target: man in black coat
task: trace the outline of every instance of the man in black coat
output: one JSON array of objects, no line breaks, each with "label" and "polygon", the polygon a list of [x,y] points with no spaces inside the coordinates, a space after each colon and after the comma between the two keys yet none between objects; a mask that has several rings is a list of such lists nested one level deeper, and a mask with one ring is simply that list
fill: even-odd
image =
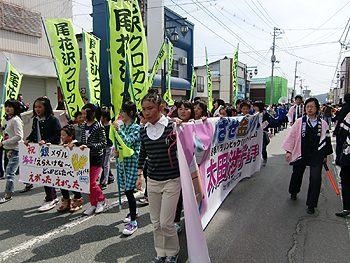
[{"label": "man in black coat", "polygon": [[343,129],[341,126],[342,123],[347,114],[350,112],[350,94],[349,93],[345,94],[344,99],[345,102],[337,115],[337,123],[332,135],[336,137],[336,157],[335,164],[339,166],[339,160],[342,148],[342,146],[346,139],[347,135],[349,131]]}]

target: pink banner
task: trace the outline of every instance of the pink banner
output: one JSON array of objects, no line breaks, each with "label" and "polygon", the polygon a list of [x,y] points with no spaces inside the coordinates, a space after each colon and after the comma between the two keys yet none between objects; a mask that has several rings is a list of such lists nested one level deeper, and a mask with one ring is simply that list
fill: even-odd
[{"label": "pink banner", "polygon": [[203,231],[208,224],[223,201],[230,192],[237,184],[241,180],[260,170],[261,164],[262,140],[263,133],[259,113],[248,117],[210,118],[203,122],[189,123],[182,124],[177,130],[178,136],[177,144],[181,177],[186,225],[187,240],[190,262],[210,262]]}]

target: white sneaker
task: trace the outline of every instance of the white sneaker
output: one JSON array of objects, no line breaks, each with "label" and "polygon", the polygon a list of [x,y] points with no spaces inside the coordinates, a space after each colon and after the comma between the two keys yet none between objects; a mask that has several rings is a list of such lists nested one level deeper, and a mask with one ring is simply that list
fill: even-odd
[{"label": "white sneaker", "polygon": [[92,215],[96,209],[96,206],[91,206],[86,210],[85,210],[83,214],[86,215]]},{"label": "white sneaker", "polygon": [[55,207],[57,203],[60,200],[57,198],[51,201],[45,201],[38,209],[39,212],[42,212],[47,211]]},{"label": "white sneaker", "polygon": [[97,214],[101,213],[107,205],[107,200],[105,197],[104,201],[98,202],[97,205],[95,212]]}]

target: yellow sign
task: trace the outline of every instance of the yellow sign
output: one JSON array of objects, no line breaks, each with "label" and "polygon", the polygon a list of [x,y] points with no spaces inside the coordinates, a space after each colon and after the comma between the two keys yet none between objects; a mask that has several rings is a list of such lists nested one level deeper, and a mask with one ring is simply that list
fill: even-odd
[{"label": "yellow sign", "polygon": [[207,48],[205,49],[206,55],[206,60],[207,76],[207,82],[208,98],[208,110],[210,113],[213,107],[212,94],[212,83],[210,71],[208,60]]},{"label": "yellow sign", "polygon": [[85,56],[87,71],[86,69],[87,75],[89,95],[89,101],[96,104],[100,105],[100,92],[101,94],[100,85],[99,67],[100,57],[100,40],[94,36],[86,32],[83,32],[85,52]]},{"label": "yellow sign", "polygon": [[133,25],[132,22],[132,7],[131,9],[132,4],[126,1],[120,1],[116,2],[112,1],[109,1],[109,15],[110,19],[109,23],[110,31],[110,67],[111,71],[112,85],[110,88],[111,100],[112,106],[111,117],[117,117],[121,108],[122,103],[123,99],[126,68],[126,51],[130,36],[130,32]]},{"label": "yellow sign", "polygon": [[233,98],[234,106],[236,106],[237,96],[238,89],[237,76],[238,58],[238,52],[239,46],[238,44],[235,52],[234,52],[232,64],[232,80],[233,94]]},{"label": "yellow sign", "polygon": [[79,81],[80,59],[79,47],[75,36],[71,20],[69,19],[47,19],[46,22],[48,30],[50,35],[52,48],[56,60],[57,68],[63,94],[67,104],[70,117],[74,115],[77,111],[81,111],[84,104],[81,96],[79,92]]},{"label": "yellow sign", "polygon": [[[22,75],[19,73],[17,71],[8,61],[7,64],[8,68],[4,89],[5,87],[5,97],[3,101],[4,102],[5,102],[10,99],[12,99],[16,100],[18,96],[22,78]],[[5,107],[2,107],[1,117],[1,121],[4,118],[5,114]]]},{"label": "yellow sign", "polygon": [[191,88],[190,101],[194,100],[193,99],[193,92],[196,81],[196,75],[194,69],[192,69],[193,72],[191,82]]},{"label": "yellow sign", "polygon": [[167,99],[168,105],[171,100],[172,102],[171,91],[171,75],[173,60],[173,46],[171,42],[172,41],[168,41],[168,46],[169,54],[168,61],[169,59],[168,76],[168,89],[167,93],[168,93]]},{"label": "yellow sign", "polygon": [[133,155],[134,153],[133,149],[130,148],[126,146],[122,139],[120,137],[118,133],[113,126],[114,125],[111,125],[109,135],[110,133],[109,139],[113,141],[114,141],[114,145],[116,150],[118,150],[118,157],[119,161],[123,161],[124,157],[129,157]]},{"label": "yellow sign", "polygon": [[166,43],[164,41],[163,44],[158,54],[156,61],[155,61],[151,71],[151,74],[148,81],[148,86],[149,88],[152,87],[153,81],[156,74],[160,66],[163,62],[166,59],[167,55]]},{"label": "yellow sign", "polygon": [[132,26],[131,28],[129,42],[127,46],[128,58],[129,65],[132,83],[133,91],[129,90],[129,94],[134,97],[138,110],[142,111],[141,101],[143,97],[147,94],[148,90],[148,54],[147,45],[144,27],[139,7],[138,1],[134,1],[132,4]]}]

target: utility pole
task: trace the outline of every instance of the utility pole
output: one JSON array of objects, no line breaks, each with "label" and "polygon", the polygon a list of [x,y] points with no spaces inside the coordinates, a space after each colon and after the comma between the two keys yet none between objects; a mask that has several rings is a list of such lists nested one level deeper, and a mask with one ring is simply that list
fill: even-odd
[{"label": "utility pole", "polygon": [[304,79],[300,79],[300,94],[302,94],[303,86],[302,84],[303,80]]},{"label": "utility pole", "polygon": [[296,81],[297,77],[298,79],[297,72],[297,65],[301,63],[301,61],[296,61],[295,68],[294,84],[293,91],[292,95],[291,102],[293,102],[293,98],[294,98],[296,94],[295,92],[297,91],[295,91]]},{"label": "utility pole", "polygon": [[271,61],[272,65],[271,76],[271,82],[270,99],[270,103],[272,106],[273,92],[273,83],[274,69],[274,65],[277,61],[276,62],[275,51],[275,44],[276,36],[277,36],[282,33],[279,28],[274,27],[273,38],[272,52]]}]

